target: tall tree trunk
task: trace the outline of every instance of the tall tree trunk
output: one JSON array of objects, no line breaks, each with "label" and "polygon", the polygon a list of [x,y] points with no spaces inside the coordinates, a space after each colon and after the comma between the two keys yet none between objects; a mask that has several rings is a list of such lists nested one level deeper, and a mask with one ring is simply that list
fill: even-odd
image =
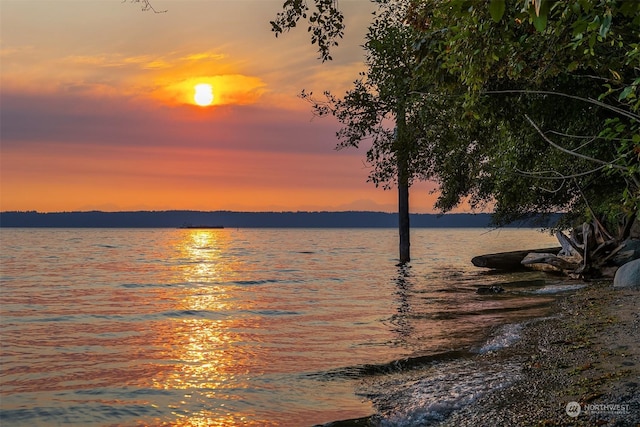
[{"label": "tall tree trunk", "polygon": [[396,146],[398,182],[398,191],[399,245],[399,260],[401,264],[410,262],[410,229],[409,206],[409,173],[408,150],[408,139],[405,115],[405,107],[403,103],[399,103],[397,112],[396,127]]},{"label": "tall tree trunk", "polygon": [[404,264],[410,262],[410,229],[409,206],[409,186],[407,182],[403,183],[399,181],[398,186],[398,207],[399,229],[399,255],[400,263]]}]

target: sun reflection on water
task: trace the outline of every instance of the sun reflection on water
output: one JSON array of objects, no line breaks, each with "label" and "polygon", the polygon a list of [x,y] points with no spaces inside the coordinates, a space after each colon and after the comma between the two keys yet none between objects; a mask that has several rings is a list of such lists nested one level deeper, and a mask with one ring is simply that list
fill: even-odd
[{"label": "sun reflection on water", "polygon": [[158,338],[169,359],[174,361],[170,369],[163,369],[153,380],[153,388],[173,391],[183,390],[184,399],[178,403],[171,401],[173,420],[162,425],[195,426],[271,425],[264,420],[256,421],[255,414],[250,411],[239,392],[249,387],[247,383],[248,374],[254,375],[259,374],[260,356],[255,354],[255,345],[244,345],[253,339],[246,334],[247,329],[259,328],[259,319],[255,316],[239,314],[250,313],[251,302],[237,296],[237,287],[232,280],[243,267],[228,254],[229,236],[227,230],[188,230],[177,245],[181,262],[178,272],[181,285],[179,294],[172,295],[170,299],[174,301],[176,317],[166,330],[158,332]]},{"label": "sun reflection on water", "polygon": [[205,282],[207,283],[219,280],[224,272],[223,269],[231,267],[221,260],[227,243],[227,237],[222,230],[190,230],[185,236],[184,240],[180,243],[179,248],[182,258],[186,260],[186,264],[183,270],[184,280],[190,283]]},{"label": "sun reflection on water", "polygon": [[220,415],[208,410],[202,410],[187,416],[180,414],[176,414],[176,420],[169,423],[161,422],[156,425],[164,426],[187,427],[227,427],[241,425],[251,427],[275,427],[280,424],[264,420],[255,421],[243,416],[233,415],[235,414]]}]

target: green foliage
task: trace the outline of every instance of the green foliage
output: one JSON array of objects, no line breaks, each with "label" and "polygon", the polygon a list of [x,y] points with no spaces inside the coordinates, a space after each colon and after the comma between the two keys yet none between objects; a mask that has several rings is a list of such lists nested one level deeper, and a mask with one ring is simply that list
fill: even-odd
[{"label": "green foliage", "polygon": [[310,8],[305,0],[286,0],[283,4],[283,8],[282,12],[278,13],[275,20],[271,21],[272,30],[277,36],[297,26],[298,22],[301,18],[308,21],[307,31],[311,34],[311,44],[318,44],[318,50],[323,61],[331,60],[330,51],[332,47],[338,46],[338,39],[342,38],[344,33],[344,16],[338,7],[337,0],[314,0],[314,9],[310,14]]},{"label": "green foliage", "polygon": [[303,91],[301,96],[311,102],[315,113],[320,116],[333,115],[344,126],[337,132],[338,148],[357,147],[366,142],[370,144],[366,154],[368,163],[372,168],[368,179],[376,185],[389,188],[400,180],[409,186],[414,179],[424,179],[434,174],[430,154],[437,138],[426,138],[437,134],[431,127],[437,117],[448,126],[451,121],[442,119],[453,110],[443,107],[443,98],[427,97],[422,93],[429,82],[427,76],[419,71],[415,43],[420,32],[402,21],[408,10],[402,2],[385,3],[380,6],[366,36],[365,46],[367,71],[362,73],[351,88],[341,99],[326,91],[321,101],[313,97],[313,93]]},{"label": "green foliage", "polygon": [[[563,211],[576,220],[593,214],[615,222],[620,215],[632,216],[640,213],[640,2],[617,0],[492,0],[485,2],[466,0],[374,0],[388,10],[387,16],[376,16],[366,42],[368,71],[355,82],[354,87],[341,100],[327,93],[326,101],[313,103],[318,114],[334,114],[345,126],[338,134],[339,147],[355,146],[371,138],[367,159],[374,166],[370,178],[374,183],[388,186],[397,174],[397,155],[408,155],[411,178],[436,180],[441,188],[437,206],[445,211],[468,199],[475,208],[493,206],[497,223],[505,223],[533,213]],[[273,27],[276,34],[295,25],[294,18],[306,17],[307,6],[303,0],[288,0]],[[323,60],[328,58],[329,41],[342,36],[342,16],[324,38],[320,37]],[[400,139],[384,123],[397,123],[399,110],[407,127]],[[333,1],[313,0],[328,6],[317,13],[337,17]]]},{"label": "green foliage", "polygon": [[[631,213],[640,211],[640,200],[638,167],[640,150],[639,139],[638,94],[640,71],[638,44],[640,37],[640,2],[575,0],[571,1],[532,0],[481,3],[465,1],[414,0],[412,23],[423,31],[423,40],[419,42],[426,69],[436,67],[456,79],[456,84],[440,85],[438,89],[461,94],[467,120],[459,121],[468,133],[455,152],[462,153],[464,147],[473,148],[474,158],[457,157],[457,163],[466,161],[464,174],[444,163],[438,172],[443,194],[437,205],[444,210],[450,209],[466,197],[477,207],[494,204],[497,222],[504,223],[534,212],[561,210],[579,214],[586,213],[604,216],[613,211]],[[434,33],[441,35],[437,44],[432,43]]]},{"label": "green foliage", "polygon": [[506,7],[505,0],[491,0],[489,4],[489,8],[490,14],[492,18],[495,22],[500,22],[505,11]]}]

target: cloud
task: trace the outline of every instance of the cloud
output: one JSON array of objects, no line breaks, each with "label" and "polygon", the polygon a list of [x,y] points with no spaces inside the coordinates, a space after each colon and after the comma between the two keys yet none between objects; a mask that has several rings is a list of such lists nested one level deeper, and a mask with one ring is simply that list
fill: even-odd
[{"label": "cloud", "polygon": [[[118,209],[244,209],[248,210],[293,209],[393,206],[396,195],[365,182],[369,171],[363,164],[364,150],[334,151],[339,126],[333,118],[314,120],[308,104],[295,96],[304,88],[319,93],[327,88],[339,95],[349,86],[361,68],[362,51],[359,47],[372,4],[357,1],[343,3],[348,26],[345,39],[333,53],[334,61],[322,64],[303,27],[276,40],[267,23],[282,8],[282,1],[238,1],[177,2],[166,15],[142,13],[121,2],[38,2],[38,13],[33,13],[33,2],[17,1],[3,3],[0,100],[2,107],[1,145],[2,209],[72,210],[112,206]],[[216,105],[204,109],[191,104],[194,84],[207,82],[213,86]]]},{"label": "cloud", "polygon": [[187,61],[193,61],[212,60],[219,61],[228,57],[225,55],[220,53],[210,52],[203,52],[199,53],[193,53],[182,57],[181,59]]},{"label": "cloud", "polygon": [[310,113],[305,110],[295,111],[279,109],[267,104],[245,105],[232,105],[204,108],[191,105],[163,106],[149,100],[122,97],[96,96],[82,92],[71,91],[59,94],[28,94],[2,91],[0,99],[3,109],[1,133],[4,151],[26,144],[35,147],[59,143],[81,146],[96,145],[116,147],[140,146],[155,147],[173,146],[199,148],[245,150],[260,152],[283,152],[322,153],[331,152],[335,144],[336,123],[331,120],[309,121]]}]

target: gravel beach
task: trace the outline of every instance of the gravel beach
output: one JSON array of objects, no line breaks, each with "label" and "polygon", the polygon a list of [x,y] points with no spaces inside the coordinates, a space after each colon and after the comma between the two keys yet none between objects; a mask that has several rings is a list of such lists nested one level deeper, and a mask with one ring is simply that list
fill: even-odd
[{"label": "gravel beach", "polygon": [[640,289],[614,289],[610,281],[588,283],[586,287],[559,299],[555,304],[554,314],[546,318],[532,321],[524,326],[521,339],[509,347],[495,352],[479,355],[479,363],[503,363],[516,361],[522,368],[519,376],[511,385],[483,396],[470,405],[451,414],[440,426],[640,426]]}]

